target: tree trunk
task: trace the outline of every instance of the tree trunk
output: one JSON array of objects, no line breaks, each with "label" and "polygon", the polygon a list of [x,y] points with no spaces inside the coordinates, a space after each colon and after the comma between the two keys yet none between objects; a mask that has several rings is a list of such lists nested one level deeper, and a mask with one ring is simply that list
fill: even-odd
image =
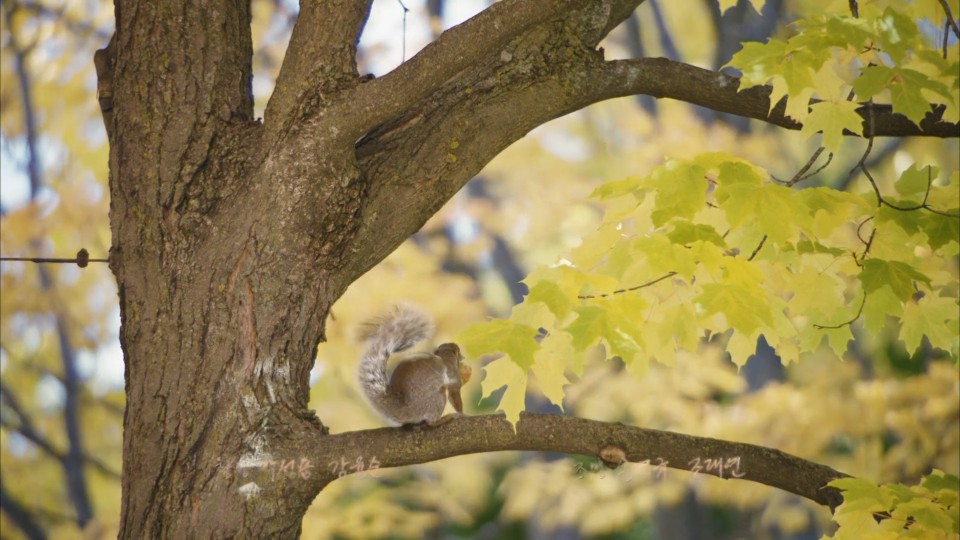
[{"label": "tree trunk", "polygon": [[[282,474],[250,476],[237,464],[281,459],[299,436],[322,430],[320,422],[307,411],[308,377],[328,309],[343,287],[328,278],[337,242],[347,237],[357,208],[356,167],[346,153],[321,145],[308,154],[300,154],[294,130],[274,143],[291,147],[264,162],[260,124],[252,119],[249,4],[242,2],[117,3],[117,33],[110,54],[112,109],[110,171],[112,249],[110,262],[119,286],[127,400],[124,429],[123,505],[120,537],[295,537],[303,514],[318,490],[316,475]],[[339,189],[298,190],[301,171],[323,169],[326,177],[309,180]]]}]

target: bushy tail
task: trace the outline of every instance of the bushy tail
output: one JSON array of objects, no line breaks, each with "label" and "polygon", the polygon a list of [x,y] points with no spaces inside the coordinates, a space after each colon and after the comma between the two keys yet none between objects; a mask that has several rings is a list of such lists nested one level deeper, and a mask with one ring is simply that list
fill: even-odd
[{"label": "bushy tail", "polygon": [[387,361],[393,353],[407,349],[420,342],[433,336],[434,326],[429,316],[414,306],[408,305],[398,305],[391,311],[366,323],[361,330],[360,337],[368,343],[359,363],[359,382],[369,399],[374,400],[386,392],[388,381],[386,373]]}]

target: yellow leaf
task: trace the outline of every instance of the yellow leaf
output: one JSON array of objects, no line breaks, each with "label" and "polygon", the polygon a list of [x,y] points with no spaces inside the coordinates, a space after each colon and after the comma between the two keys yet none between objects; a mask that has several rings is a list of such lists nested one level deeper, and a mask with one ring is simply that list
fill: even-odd
[{"label": "yellow leaf", "polygon": [[576,354],[572,345],[572,336],[565,332],[559,332],[546,337],[541,343],[541,348],[534,356],[534,363],[531,370],[538,382],[541,392],[553,403],[563,408],[564,386],[570,383],[564,373],[565,367]]},{"label": "yellow leaf", "polygon": [[822,145],[830,151],[836,153],[842,141],[844,129],[858,135],[862,135],[862,118],[856,111],[860,104],[847,101],[838,101],[836,102],[819,102],[810,106],[811,111],[801,130],[801,134],[808,137],[817,132],[823,132],[823,140]]},{"label": "yellow leaf", "polygon": [[484,369],[486,375],[481,384],[483,398],[488,397],[499,388],[506,386],[506,390],[502,396],[497,409],[505,413],[508,421],[515,427],[521,411],[524,410],[524,401],[527,383],[527,375],[520,367],[506,356],[504,356],[487,365]]},{"label": "yellow leaf", "polygon": [[734,331],[727,343],[727,350],[730,354],[732,362],[740,368],[744,366],[751,355],[755,354],[758,335],[747,335],[742,332]]}]

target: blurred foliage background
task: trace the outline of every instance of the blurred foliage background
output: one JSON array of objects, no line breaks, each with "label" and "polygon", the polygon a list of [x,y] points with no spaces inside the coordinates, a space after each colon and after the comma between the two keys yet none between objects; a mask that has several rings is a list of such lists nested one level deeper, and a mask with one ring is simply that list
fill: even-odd
[{"label": "blurred foliage background", "polygon": [[[640,96],[602,103],[542,126],[505,151],[400,249],[354,284],[334,308],[312,377],[312,406],[334,433],[382,425],[361,398],[355,380],[358,323],[401,299],[421,304],[438,319],[438,342],[450,338],[471,322],[507,314],[526,292],[521,280],[534,265],[553,262],[600,222],[601,212],[585,198],[599,183],[649,171],[667,156],[685,158],[710,150],[731,152],[789,177],[805,163],[816,145],[794,133],[674,102]],[[934,467],[957,474],[960,461],[960,403],[956,365],[931,347],[911,357],[888,334],[870,335],[855,327],[856,338],[842,361],[829,351],[784,369],[762,339],[755,355],[739,373],[718,347],[708,343],[696,354],[682,354],[674,367],[654,366],[642,380],[628,376],[621,365],[596,359],[566,390],[563,413],[766,445],[882,482],[910,481]],[[431,537],[508,538],[817,538],[830,519],[827,510],[765,486],[629,464],[616,471],[601,470],[595,460],[554,455],[505,453],[462,457],[406,469],[367,471],[330,484],[304,518],[303,538]],[[123,365],[117,337],[119,318],[114,281],[105,263],[87,266],[0,263],[0,534],[4,538],[107,538],[118,531],[123,406]],[[113,4],[96,0],[2,0],[0,95],[0,253],[8,257],[72,257],[82,246],[96,259],[108,256],[107,141],[97,104],[93,52],[105,46],[113,30]],[[788,20],[823,9],[818,0],[769,0],[761,17],[744,1],[721,16],[714,0],[647,1],[603,43],[607,57],[663,56],[714,69],[726,63],[742,41],[784,34]],[[377,0],[360,48],[361,71],[384,74],[447,28],[486,7],[485,0]],[[262,114],[298,8],[293,0],[253,0],[256,108]],[[956,165],[960,156],[957,140],[882,140],[870,159],[879,176],[893,177],[914,160]],[[852,187],[848,172],[863,148],[850,140],[815,182],[835,187]],[[480,401],[481,370],[466,390],[469,413],[492,412],[499,396]],[[533,391],[527,397],[527,410],[562,412]]]}]

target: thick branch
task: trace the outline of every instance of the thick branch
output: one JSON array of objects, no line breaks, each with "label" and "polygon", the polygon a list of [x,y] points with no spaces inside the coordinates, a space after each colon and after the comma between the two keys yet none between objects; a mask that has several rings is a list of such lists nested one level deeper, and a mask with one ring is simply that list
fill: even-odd
[{"label": "thick branch", "polygon": [[[738,93],[739,79],[727,75],[662,58],[646,58],[608,62],[594,74],[597,85],[588,89],[590,102],[595,102],[615,97],[644,94],[660,98],[669,98],[703,106],[718,111],[760,120],[789,129],[800,129],[803,125],[784,115],[785,102],[778,103],[770,112],[770,87],[754,87]],[[918,127],[902,114],[894,113],[889,105],[864,105],[857,110],[864,119],[864,137],[887,136],[901,137],[906,136],[960,137],[960,125],[941,121],[942,109],[931,111]],[[869,107],[873,108],[873,130],[867,123]]]},{"label": "thick branch", "polygon": [[289,121],[294,110],[302,103],[310,92],[318,94],[339,90],[346,84],[357,84],[356,57],[356,46],[362,29],[367,19],[372,0],[352,0],[340,3],[322,2],[302,2],[301,6],[273,92],[265,112],[266,124],[271,128],[283,128],[273,124],[275,119],[281,124]]},{"label": "thick branch", "polygon": [[334,110],[334,116],[344,119],[344,124],[350,130],[349,137],[354,140],[373,128],[402,113],[415,103],[427,96],[459,72],[485,58],[499,55],[502,47],[526,30],[577,6],[587,4],[586,0],[506,0],[497,3],[459,26],[450,29],[412,58],[385,76],[360,86]]},{"label": "thick branch", "polygon": [[[383,467],[394,467],[422,463],[464,454],[512,450],[555,452],[601,457],[601,451],[612,446],[622,450],[626,461],[637,463],[649,459],[654,464],[662,460],[671,468],[690,471],[696,460],[739,458],[739,478],[778,488],[833,508],[843,502],[839,491],[825,485],[831,480],[848,476],[829,467],[773,449],[760,446],[558,415],[523,413],[514,431],[502,415],[463,417],[438,427],[417,429],[388,428],[351,432],[320,438],[317,443],[325,455],[318,458],[321,463],[345,461],[352,462],[359,457],[368,462],[374,458]],[[730,478],[728,469],[721,474],[703,469],[700,473]]]},{"label": "thick branch", "polygon": [[[362,258],[355,259],[355,275],[361,274],[393,250],[501,150],[540,124],[602,100],[639,93],[681,100],[741,116],[755,118],[791,129],[799,129],[802,125],[785,116],[783,103],[769,112],[769,88],[756,88],[738,92],[738,80],[729,76],[660,58],[605,62],[590,44],[590,24],[582,23],[586,10],[569,12],[562,25],[569,27],[584,24],[579,43],[570,37],[574,32],[559,36],[550,22],[530,29],[504,48],[504,54],[488,55],[425,98],[406,109],[400,116],[378,127],[358,144],[358,162],[371,185],[361,232],[357,234],[356,243],[364,246]],[[868,135],[883,136],[924,135],[950,138],[960,135],[957,125],[940,121],[934,112],[918,127],[888,106],[873,106],[873,128],[864,126]],[[860,111],[865,117],[869,114],[865,105]]]}]

